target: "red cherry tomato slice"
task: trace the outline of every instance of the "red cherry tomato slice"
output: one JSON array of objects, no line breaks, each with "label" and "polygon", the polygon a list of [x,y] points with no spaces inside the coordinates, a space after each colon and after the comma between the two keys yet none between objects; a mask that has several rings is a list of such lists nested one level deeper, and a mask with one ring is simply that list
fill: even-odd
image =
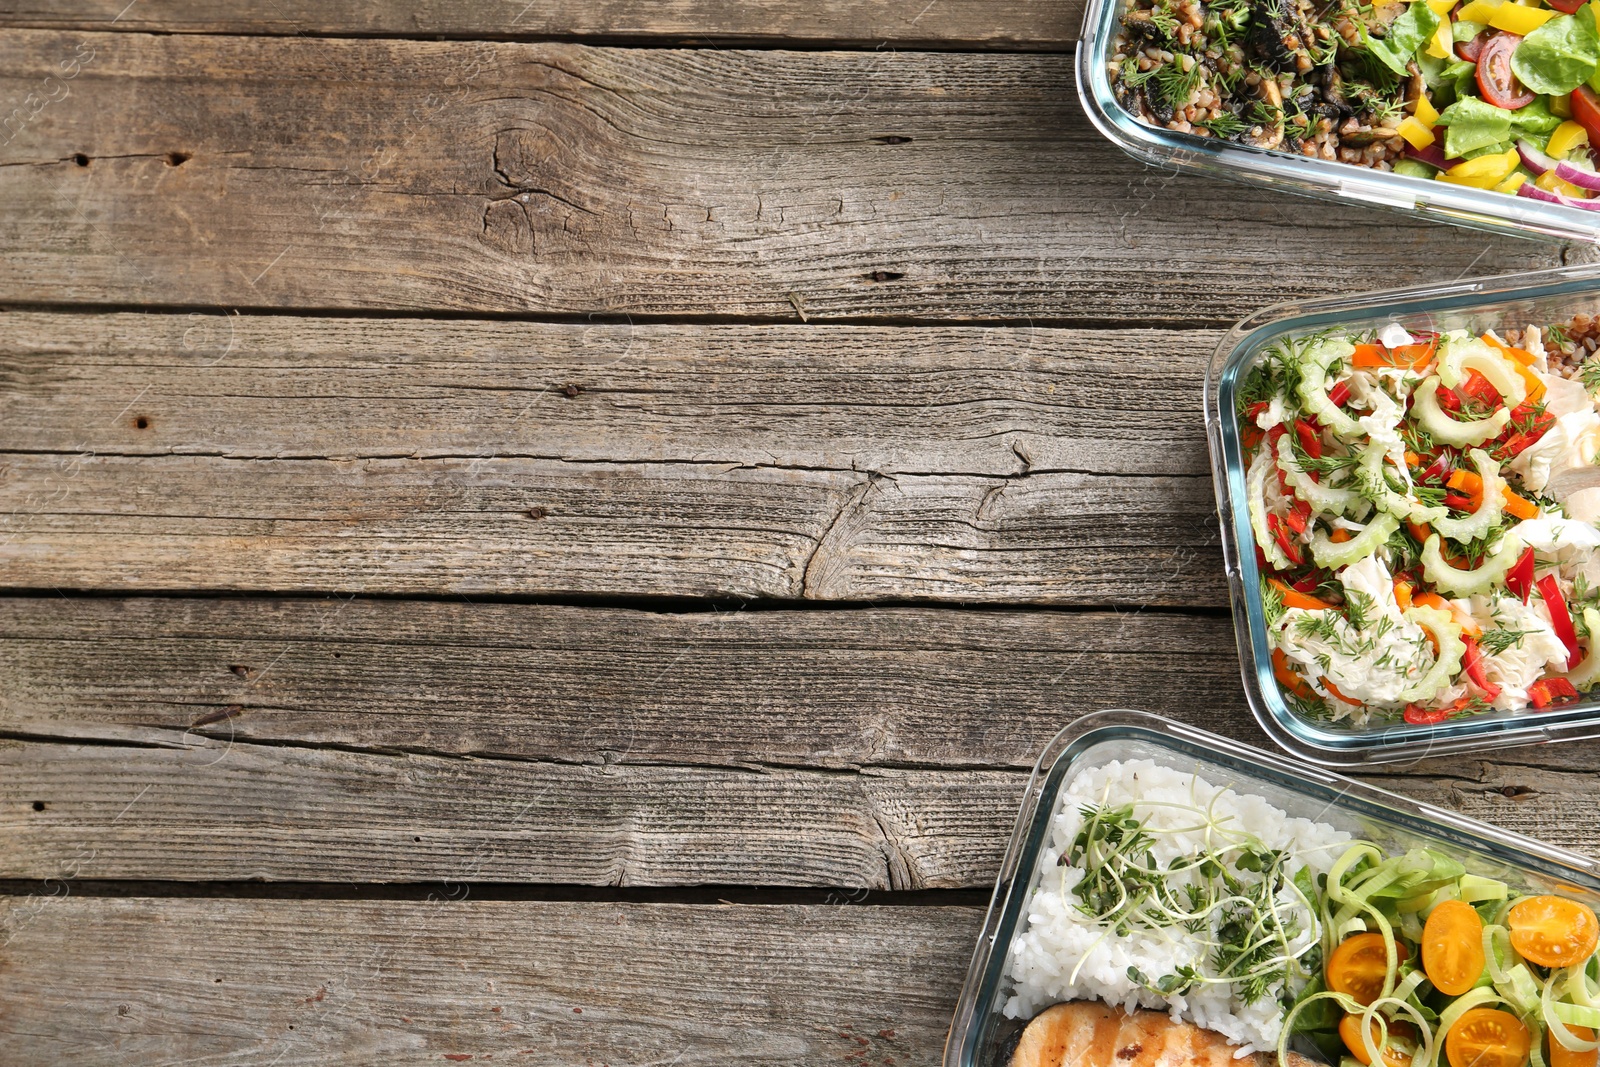
[{"label": "red cherry tomato slice", "polygon": [[1483,98],[1488,102],[1501,109],[1514,110],[1534,102],[1535,94],[1525,88],[1516,77],[1511,66],[1512,55],[1523,38],[1519,36],[1507,33],[1499,33],[1486,42],[1477,60],[1476,80]]},{"label": "red cherry tomato slice", "polygon": [[1549,6],[1566,14],[1574,14],[1584,6],[1586,0],[1547,0]]},{"label": "red cherry tomato slice", "polygon": [[1589,133],[1591,144],[1600,144],[1600,97],[1586,85],[1577,87],[1569,96],[1574,119]]},{"label": "red cherry tomato slice", "polygon": [[1491,35],[1489,31],[1482,31],[1469,40],[1455,44],[1455,50],[1460,59],[1469,62],[1477,63],[1483,48]]}]

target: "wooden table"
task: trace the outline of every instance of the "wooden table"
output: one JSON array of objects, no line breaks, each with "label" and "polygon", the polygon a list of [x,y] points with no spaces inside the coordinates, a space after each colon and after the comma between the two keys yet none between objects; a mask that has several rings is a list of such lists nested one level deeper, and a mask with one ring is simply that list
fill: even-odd
[{"label": "wooden table", "polygon": [[[1055,0],[674,0],[432,0],[406,5],[344,0],[0,0],[0,788],[0,1064],[75,1064],[935,1064],[1028,766],[1056,730],[1091,708],[1137,706],[1261,742],[1242,702],[1199,410],[1203,368],[1226,324],[1275,301],[1552,265],[1593,255],[1141,169],[1091,130],[1075,98],[1072,48],[1081,9]],[[1597,750],[1574,745],[1417,764],[1373,776],[1411,794],[1593,854]]]}]

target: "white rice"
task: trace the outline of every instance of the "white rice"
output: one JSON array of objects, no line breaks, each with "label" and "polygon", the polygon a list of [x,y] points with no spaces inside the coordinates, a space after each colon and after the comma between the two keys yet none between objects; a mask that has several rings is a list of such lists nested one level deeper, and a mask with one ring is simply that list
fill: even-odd
[{"label": "white rice", "polygon": [[[1114,807],[1134,802],[1134,815],[1150,829],[1182,829],[1200,822],[1192,810],[1154,805],[1170,804],[1210,809],[1213,818],[1229,830],[1251,833],[1267,848],[1290,852],[1289,875],[1306,866],[1315,874],[1326,873],[1352,836],[1323,823],[1289,816],[1259,796],[1237,793],[1147,760],[1110,763],[1081,773],[1062,793],[1047,846],[1038,863],[1044,874],[1027,907],[1028,927],[1012,944],[1007,968],[1016,988],[1002,1010],[1010,1018],[1029,1018],[1047,1006],[1064,1001],[1094,998],[1130,1011],[1138,1007],[1168,1010],[1171,1018],[1217,1031],[1242,1048],[1239,1054],[1275,1048],[1281,1031],[1283,1010],[1277,999],[1279,988],[1249,1005],[1226,983],[1201,984],[1186,994],[1163,996],[1128,978],[1130,965],[1154,980],[1187,965],[1212,974],[1204,949],[1180,927],[1155,930],[1134,929],[1122,935],[1080,912],[1072,889],[1084,876],[1082,869],[1058,865],[1059,856],[1070,849],[1084,822],[1080,807]],[[1196,854],[1218,844],[1214,836],[1208,846],[1204,829],[1156,836],[1152,852],[1163,867],[1179,856]],[[1289,946],[1295,950],[1312,942],[1316,928],[1310,915],[1297,905],[1301,934]],[[1299,899],[1288,887],[1277,898],[1286,904]]]}]

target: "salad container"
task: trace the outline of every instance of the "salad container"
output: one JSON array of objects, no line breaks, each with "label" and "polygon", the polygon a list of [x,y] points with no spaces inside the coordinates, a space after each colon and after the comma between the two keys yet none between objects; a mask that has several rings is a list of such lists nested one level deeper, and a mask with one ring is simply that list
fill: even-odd
[{"label": "salad container", "polygon": [[1147,163],[1335,201],[1374,205],[1473,228],[1519,236],[1600,242],[1600,212],[1424,178],[1409,176],[1230,142],[1221,138],[1190,135],[1148,125],[1126,110],[1116,99],[1107,68],[1124,0],[1088,0],[1077,49],[1077,82],[1081,101],[1094,127],[1131,156]]},{"label": "salad container", "polygon": [[1600,737],[1600,690],[1576,703],[1549,709],[1485,714],[1432,725],[1374,721],[1365,726],[1317,721],[1297,715],[1284,699],[1273,671],[1247,499],[1245,463],[1235,415],[1235,393],[1247,374],[1274,342],[1335,327],[1354,331],[1376,329],[1394,321],[1409,330],[1443,332],[1462,327],[1476,333],[1501,326],[1561,322],[1577,314],[1600,314],[1600,267],[1591,265],[1434,286],[1377,292],[1343,298],[1276,305],[1240,322],[1222,339],[1208,371],[1205,394],[1205,410],[1225,562],[1246,695],[1256,719],[1273,740],[1301,758],[1335,766],[1390,762],[1452,752]]},{"label": "salad container", "polygon": [[1027,1020],[1007,1018],[1001,1010],[1012,990],[1007,968],[1012,944],[1028,927],[1028,903],[1043,873],[1039,861],[1047,844],[1060,793],[1080,774],[1113,761],[1146,760],[1242,793],[1259,795],[1291,816],[1315,820],[1394,849],[1430,847],[1452,855],[1474,873],[1541,890],[1557,892],[1595,906],[1600,903],[1600,864],[1593,860],[1261,750],[1155,715],[1132,711],[1106,711],[1086,715],[1059,733],[1040,757],[1032,774],[956,1009],[945,1050],[944,1067],[1004,1067]]}]

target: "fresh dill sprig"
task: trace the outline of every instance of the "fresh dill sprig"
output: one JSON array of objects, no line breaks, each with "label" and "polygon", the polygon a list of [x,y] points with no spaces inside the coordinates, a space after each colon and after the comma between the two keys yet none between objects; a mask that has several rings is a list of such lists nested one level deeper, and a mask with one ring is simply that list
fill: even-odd
[{"label": "fresh dill sprig", "polygon": [[1484,631],[1478,641],[1479,647],[1491,655],[1498,655],[1513,647],[1520,647],[1524,637],[1537,633],[1537,630],[1519,630],[1502,627],[1494,627]]},{"label": "fresh dill sprig", "polygon": [[1580,380],[1588,391],[1593,392],[1600,387],[1600,360],[1592,357],[1580,364],[1579,371]]}]

